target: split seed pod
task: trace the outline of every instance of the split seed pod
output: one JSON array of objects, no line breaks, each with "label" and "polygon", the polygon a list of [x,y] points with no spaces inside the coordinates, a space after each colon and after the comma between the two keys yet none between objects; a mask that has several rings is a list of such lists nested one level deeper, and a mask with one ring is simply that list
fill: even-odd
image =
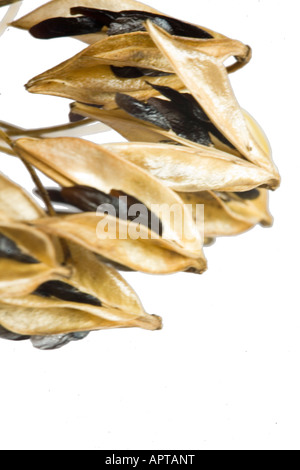
[{"label": "split seed pod", "polygon": [[[177,90],[184,89],[184,85],[173,66],[157,46],[145,28],[148,13],[144,12],[145,18],[136,20],[140,26],[131,31],[105,37],[64,63],[34,78],[27,84],[27,88],[30,92],[56,95],[72,99],[84,103],[102,106],[108,109],[116,108],[115,93],[126,93],[137,99],[148,99],[159,94],[155,86],[168,86]],[[211,34],[201,29],[197,40],[197,35],[186,26],[186,32],[187,38],[181,38],[195,48],[224,61],[231,56],[236,57],[240,65],[249,54],[249,47],[237,41],[229,39],[216,33]],[[120,24],[129,26],[134,24],[134,18],[124,16]],[[151,20],[161,25],[168,25],[168,19],[160,20],[150,14]],[[176,33],[184,35],[184,22],[179,29],[170,28]],[[101,18],[106,13],[101,10]],[[189,39],[189,33],[192,34],[193,39]],[[233,71],[235,67],[231,67],[228,71]],[[97,10],[93,10],[94,14],[97,15]],[[66,17],[66,21],[73,20]],[[58,30],[64,29],[60,25]],[[58,26],[54,26],[55,32]],[[92,15],[90,10],[88,15]],[[169,21],[179,21],[170,19]]]},{"label": "split seed pod", "polygon": [[[28,195],[19,187],[1,175],[0,182],[0,263],[1,267],[0,286],[0,337],[11,339],[21,339],[25,337],[37,336],[36,345],[44,348],[61,346],[74,339],[80,339],[89,331],[107,328],[128,327],[141,327],[147,329],[157,329],[161,327],[161,321],[159,317],[148,315],[143,309],[137,296],[116,270],[103,263],[95,254],[73,243],[68,243],[69,259],[63,263],[62,251],[59,239],[49,235],[34,226],[34,217],[43,215],[42,219],[46,222],[48,218]],[[10,210],[12,206],[15,208],[14,219]],[[17,215],[17,203],[21,211]],[[46,336],[50,338],[39,338]]]},{"label": "split seed pod", "polygon": [[[16,151],[24,158],[62,186],[66,187],[78,185],[83,185],[106,194],[117,193],[134,198],[134,204],[141,204],[160,221],[162,233],[155,233],[147,226],[133,224],[127,220],[105,215],[101,213],[89,212],[40,220],[39,226],[50,233],[69,238],[90,247],[99,254],[131,269],[152,273],[169,273],[193,269],[198,272],[206,270],[206,261],[202,251],[203,240],[190,212],[184,205],[181,198],[173,191],[144,169],[101,146],[79,139],[61,138],[59,139],[19,139],[15,145]],[[170,215],[161,209],[166,206],[179,212],[179,217],[171,220]],[[99,222],[108,221],[108,230],[106,234],[98,232]],[[138,236],[131,234],[135,226],[139,232]]]},{"label": "split seed pod", "polygon": [[[145,22],[149,19],[172,35],[196,39],[227,39],[226,37],[207,28],[187,23],[165,15],[150,7],[133,0],[120,0],[112,2],[111,0],[82,0],[79,7],[76,0],[53,0],[12,24],[17,28],[29,29],[35,37],[47,39],[54,37],[75,36],[88,43],[93,44],[106,36],[119,36],[140,31],[146,31]],[[251,58],[251,50],[247,45],[242,48],[239,48],[235,55],[236,63],[228,68],[228,72],[234,72],[248,63]]]},{"label": "split seed pod", "polygon": [[[55,18],[75,18],[71,13],[71,9],[75,7],[98,8],[105,10],[118,11],[131,10],[152,12],[157,14],[156,10],[135,0],[117,0],[113,2],[110,0],[52,0],[25,16],[14,22],[13,21],[13,26],[21,29],[29,30],[38,24],[47,20]],[[92,21],[86,25],[89,29],[86,34],[82,34],[82,31],[77,31],[76,34],[80,34],[80,39],[88,43],[92,43],[102,38],[106,34],[100,31],[101,27],[97,27],[96,31],[98,32],[90,34],[90,28],[94,25]],[[77,28],[81,25],[81,21],[79,20],[73,22]],[[72,21],[69,25],[69,32],[72,27]],[[73,35],[72,30],[70,35]]]}]

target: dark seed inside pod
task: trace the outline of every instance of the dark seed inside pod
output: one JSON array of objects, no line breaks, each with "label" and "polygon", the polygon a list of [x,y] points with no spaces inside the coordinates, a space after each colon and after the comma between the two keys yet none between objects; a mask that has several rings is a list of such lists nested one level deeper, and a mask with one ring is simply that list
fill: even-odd
[{"label": "dark seed inside pod", "polygon": [[16,261],[27,264],[37,264],[40,262],[30,256],[24,253],[21,250],[14,241],[4,235],[0,233],[0,258],[10,259]]},{"label": "dark seed inside pod", "polygon": [[129,114],[136,118],[155,125],[167,131],[172,130],[179,136],[197,143],[208,146],[212,144],[208,132],[204,126],[199,124],[195,117],[187,116],[187,113],[180,107],[171,101],[162,100],[158,98],[150,98],[146,104],[128,95],[120,94],[116,94],[116,102],[118,106]]},{"label": "dark seed inside pod", "polygon": [[197,143],[203,145],[208,146],[212,143],[207,130],[204,126],[200,126],[197,120],[193,118],[188,121],[183,118],[189,114],[181,110],[183,109],[179,107],[171,101],[167,101],[156,98],[150,98],[148,103],[156,107],[164,116],[168,121],[173,132],[180,137]]},{"label": "dark seed inside pod", "polygon": [[122,220],[136,221],[139,216],[138,223],[147,227],[162,236],[163,232],[163,228],[162,223],[157,216],[150,211],[142,202],[131,196],[117,190],[112,191],[110,194],[106,194],[96,189],[86,186],[78,186],[56,189],[46,188],[50,198],[53,203],[70,205],[84,212],[93,212],[108,213]]},{"label": "dark seed inside pod", "polygon": [[206,31],[195,25],[162,15],[148,12],[129,10],[118,12],[114,12],[107,10],[101,10],[83,7],[75,7],[71,9],[71,14],[80,14],[84,16],[96,19],[104,25],[102,26],[109,26],[108,35],[115,35],[147,30],[144,25],[145,21],[150,20],[171,34],[184,37],[203,39],[210,39],[214,37]]},{"label": "dark seed inside pod", "polygon": [[[149,84],[162,95],[169,99],[174,106],[175,109],[180,110],[181,114],[181,118],[184,118],[184,123],[191,122],[186,119],[195,121],[195,128],[202,128],[202,135],[210,133],[230,148],[234,149],[234,147],[222,134],[211,121],[200,105],[192,95],[187,93],[182,93],[169,87],[163,86]],[[188,139],[201,144],[201,133],[198,140]],[[184,130],[184,134],[188,135],[189,127]],[[197,134],[195,131],[190,133],[195,135],[195,139],[197,139]],[[163,99],[161,107],[167,102]],[[202,145],[210,145],[204,143]]]},{"label": "dark seed inside pod", "polygon": [[80,291],[74,287],[66,283],[59,281],[48,281],[40,286],[33,294],[34,295],[47,298],[54,298],[65,301],[86,304],[100,307],[102,304],[100,300],[93,296],[89,294]]},{"label": "dark seed inside pod", "polygon": [[48,39],[72,36],[88,34],[100,32],[103,26],[103,25],[93,18],[88,17],[68,18],[64,18],[58,17],[54,18],[48,19],[32,27],[30,30],[31,35],[36,38],[41,39]]},{"label": "dark seed inside pod", "polygon": [[148,103],[143,102],[136,99],[126,94],[116,93],[116,103],[118,106],[129,114],[136,118],[155,125],[165,130],[169,131],[171,128],[169,123],[165,116],[154,106]]},{"label": "dark seed inside pod", "polygon": [[70,123],[74,123],[86,120],[87,118],[85,116],[81,116],[80,114],[75,113],[71,111],[70,110],[69,117],[69,121]]},{"label": "dark seed inside pod", "polygon": [[80,341],[88,336],[89,332],[75,332],[77,333],[72,333],[64,335],[63,334],[59,335],[41,336],[33,336],[30,338],[33,346],[37,349],[44,350],[53,350],[62,348],[68,344],[73,341]]},{"label": "dark seed inside pod", "polygon": [[234,149],[234,146],[227,140],[210,120],[204,111],[192,95],[185,93],[181,93],[169,87],[148,84],[169,100],[157,98],[151,98],[146,102],[142,102],[128,95],[116,93],[116,102],[118,106],[129,114],[136,118],[155,125],[165,130],[171,130],[181,137],[199,144],[209,146],[213,144],[210,135],[212,135],[229,147]]},{"label": "dark seed inside pod", "polygon": [[149,69],[137,67],[121,67],[111,66],[112,71],[117,77],[131,79],[143,77],[145,76],[150,77],[157,77],[168,76],[172,75],[171,73],[159,71],[160,70]]},{"label": "dark seed inside pod", "polygon": [[3,339],[14,341],[21,341],[30,339],[30,336],[20,335],[16,333],[14,333],[8,330],[1,326],[0,327],[0,338]]},{"label": "dark seed inside pod", "polygon": [[253,190],[242,192],[236,192],[235,194],[240,198],[244,200],[255,200],[259,198],[260,196],[260,191],[257,189],[253,189]]},{"label": "dark seed inside pod", "polygon": [[202,39],[211,39],[213,36],[204,30],[194,25],[172,18],[167,17],[162,15],[139,11],[128,11],[114,12],[107,10],[101,10],[83,7],[75,7],[71,9],[71,13],[75,15],[83,15],[75,18],[68,18],[58,17],[48,19],[34,26],[30,29],[30,33],[36,38],[45,39],[90,34],[99,32],[106,26],[108,35],[117,35],[141,31],[146,31],[144,23],[148,20],[152,20],[151,21],[162,28],[170,34],[178,36]]}]

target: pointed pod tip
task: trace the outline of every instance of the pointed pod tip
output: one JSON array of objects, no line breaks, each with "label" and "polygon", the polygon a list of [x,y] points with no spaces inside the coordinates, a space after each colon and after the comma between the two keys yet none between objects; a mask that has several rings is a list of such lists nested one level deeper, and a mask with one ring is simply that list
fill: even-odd
[{"label": "pointed pod tip", "polygon": [[162,317],[155,315],[150,315],[146,314],[146,315],[139,317],[134,321],[134,325],[133,326],[148,330],[154,331],[161,330],[163,327]]}]

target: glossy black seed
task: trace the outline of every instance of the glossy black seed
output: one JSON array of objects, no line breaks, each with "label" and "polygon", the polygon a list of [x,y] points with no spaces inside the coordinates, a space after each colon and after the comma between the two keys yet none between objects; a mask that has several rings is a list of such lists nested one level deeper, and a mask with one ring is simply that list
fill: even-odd
[{"label": "glossy black seed", "polygon": [[0,234],[0,258],[10,259],[16,261],[27,264],[37,264],[40,262],[35,259],[29,255],[23,253],[13,240],[9,239],[9,238],[2,234]]},{"label": "glossy black seed", "polygon": [[253,189],[253,190],[242,192],[236,192],[235,194],[240,198],[244,200],[255,200],[259,198],[260,196],[260,191],[257,189]]},{"label": "glossy black seed", "polygon": [[74,287],[66,283],[59,281],[48,281],[40,286],[33,294],[34,295],[47,298],[54,298],[65,301],[86,304],[100,307],[102,304],[100,300],[93,296],[89,294],[80,291]]},{"label": "glossy black seed", "polygon": [[157,108],[147,103],[142,102],[128,95],[117,93],[116,96],[116,102],[118,106],[129,114],[138,119],[148,122],[157,126],[167,131],[171,129],[170,125],[165,117],[159,112]]},{"label": "glossy black seed", "polygon": [[0,327],[0,338],[3,339],[14,341],[22,341],[30,339],[30,336],[27,336],[18,334],[11,332],[3,327],[1,325]]},{"label": "glossy black seed", "polygon": [[111,66],[112,71],[117,77],[131,79],[143,77],[145,76],[150,77],[156,77],[169,76],[173,74],[171,74],[167,72],[157,71],[159,70],[148,69],[136,67],[121,67]]},{"label": "glossy black seed", "polygon": [[233,149],[234,147],[223,135],[210,120],[205,112],[197,101],[191,94],[185,93],[181,93],[169,87],[164,86],[154,85],[149,83],[154,89],[160,92],[164,96],[169,99],[172,103],[176,104],[179,109],[185,114],[186,118],[194,118],[198,121],[198,125],[202,127],[207,133],[210,133],[223,143]]},{"label": "glossy black seed", "polygon": [[[163,100],[156,98],[149,99],[147,103],[142,102],[125,94],[117,94],[116,101],[119,107],[134,117],[155,125],[167,131],[172,130],[181,137],[203,145],[209,146],[211,142],[206,126],[196,119],[195,115],[189,110],[189,101],[183,97],[184,101],[184,105],[178,105],[178,97],[176,102]],[[175,91],[169,88],[170,93]],[[154,87],[158,89],[163,87]]]},{"label": "glossy black seed", "polygon": [[152,98],[147,102],[154,106],[166,118],[171,128],[178,136],[205,146],[211,146],[211,141],[207,129],[197,121],[195,117],[191,115],[191,116],[182,108],[177,106],[176,104],[170,101],[167,101],[156,98]]},{"label": "glossy black seed", "polygon": [[103,27],[108,27],[107,35],[116,35],[146,30],[144,25],[145,21],[150,20],[154,23],[162,28],[170,34],[185,37],[204,39],[211,39],[213,36],[204,30],[194,25],[161,15],[138,11],[128,11],[114,12],[107,10],[101,10],[83,7],[75,7],[71,9],[71,14],[84,16],[72,18],[63,18],[59,17],[46,20],[34,26],[30,31],[33,36],[42,39],[46,39],[58,37],[73,36],[96,33],[100,32]]},{"label": "glossy black seed", "polygon": [[66,18],[59,17],[48,19],[32,27],[30,30],[31,35],[36,38],[41,39],[48,39],[72,36],[82,35],[87,34],[96,33],[100,32],[103,26],[101,22],[100,24],[96,19],[86,17]]},{"label": "glossy black seed", "polygon": [[211,121],[199,104],[192,95],[185,93],[181,93],[169,87],[164,86],[154,85],[149,83],[154,89],[170,100],[168,101],[157,98],[151,98],[145,103],[124,94],[116,94],[116,102],[119,107],[134,117],[155,125],[165,130],[172,130],[179,136],[202,145],[210,146],[212,142],[209,134],[211,134],[226,145],[234,149],[234,146],[221,133]]},{"label": "glossy black seed", "polygon": [[167,98],[183,112],[188,115],[194,116],[198,120],[208,123],[211,121],[202,108],[192,95],[187,93],[182,93],[176,90],[166,86],[155,85],[150,83],[148,83],[151,87]]},{"label": "glossy black seed", "polygon": [[41,336],[32,336],[31,339],[32,344],[36,349],[45,350],[53,350],[62,348],[68,344],[73,341],[80,341],[88,336],[89,332],[78,332],[72,333],[63,335],[63,334],[59,335]]},{"label": "glossy black seed", "polygon": [[171,34],[184,37],[188,37],[202,39],[211,39],[213,36],[197,26],[172,18],[162,15],[146,12],[133,10],[129,11],[114,12],[107,10],[100,10],[82,7],[76,7],[71,9],[71,14],[81,14],[90,18],[98,19],[97,21],[102,22],[103,26],[109,26],[108,35],[113,35],[129,33],[139,31],[145,31],[144,21],[150,20]]}]

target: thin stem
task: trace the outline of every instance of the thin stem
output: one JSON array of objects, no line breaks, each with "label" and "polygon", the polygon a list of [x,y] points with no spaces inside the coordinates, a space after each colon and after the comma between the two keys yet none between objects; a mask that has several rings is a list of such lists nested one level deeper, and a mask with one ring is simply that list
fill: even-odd
[{"label": "thin stem", "polygon": [[15,2],[12,4],[10,6],[6,14],[3,19],[0,23],[0,37],[1,37],[3,33],[4,33],[11,22],[13,21],[17,14],[20,8],[22,2],[20,0],[19,2]]},{"label": "thin stem", "polygon": [[[56,217],[57,215],[55,210],[52,205],[51,200],[48,193],[44,187],[34,167],[20,155],[14,151],[14,143],[7,134],[0,129],[0,138],[9,145],[12,149],[2,148],[0,145],[0,151],[4,150],[3,151],[8,154],[19,158],[22,162],[29,173],[47,209],[48,215],[51,217]],[[70,252],[67,241],[60,238],[60,242],[63,254],[64,261],[65,266],[70,258]]]},{"label": "thin stem", "polygon": [[42,199],[47,209],[49,215],[55,217],[56,213],[52,205],[51,201],[47,192],[44,187],[35,170],[30,163],[27,162],[23,157],[19,156],[20,159],[28,171],[34,183],[37,188]]},{"label": "thin stem", "polygon": [[94,133],[100,132],[103,127],[100,123],[95,122],[95,120],[91,119],[86,119],[80,122],[72,123],[68,123],[60,125],[34,129],[25,129],[0,120],[0,126],[6,131],[9,136],[14,137],[24,136],[29,137],[40,137],[53,134],[62,135],[66,134],[67,132],[67,136],[69,131],[77,130],[81,128],[86,129],[82,133],[82,135],[88,135]]},{"label": "thin stem", "polygon": [[[48,215],[51,217],[56,217],[57,215],[55,210],[52,205],[50,198],[35,170],[32,165],[19,155],[20,160],[21,160],[28,171],[34,183],[37,188],[42,199],[47,209]],[[63,254],[64,260],[64,264],[67,264],[67,262],[70,257],[70,251],[67,243],[65,239],[60,239],[60,242]]]},{"label": "thin stem", "polygon": [[5,153],[8,155],[12,156],[16,156],[14,152],[10,149],[7,148],[0,145],[0,152]]},{"label": "thin stem", "polygon": [[50,216],[56,216],[56,213],[53,207],[49,196],[35,170],[31,164],[25,159],[14,151],[14,144],[10,137],[6,134],[0,129],[0,138],[10,146],[11,150],[5,148],[6,153],[12,154],[18,157],[22,162],[28,171],[44,202]]}]

